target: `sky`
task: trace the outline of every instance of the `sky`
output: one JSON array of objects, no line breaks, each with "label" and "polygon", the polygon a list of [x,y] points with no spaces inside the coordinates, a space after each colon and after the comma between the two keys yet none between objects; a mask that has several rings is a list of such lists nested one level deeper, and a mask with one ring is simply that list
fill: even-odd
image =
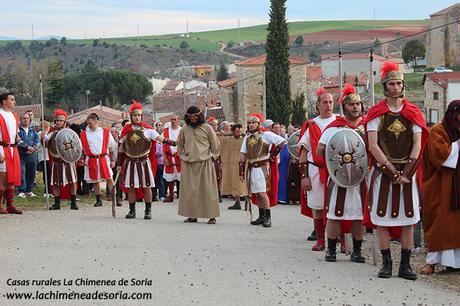
[{"label": "sky", "polygon": [[[130,36],[143,35],[178,33],[185,32],[187,19],[191,32],[231,28],[236,27],[238,18],[242,27],[267,23],[270,0],[78,0],[0,0],[2,15],[0,22],[0,36],[5,36],[26,39],[32,39],[32,23],[35,38],[51,35],[65,36],[71,38],[92,38]],[[436,0],[392,0],[380,1],[358,0],[354,1],[332,0],[326,1],[286,0],[288,21],[311,20],[332,20],[373,19],[375,14],[375,19],[428,19],[430,14],[456,3],[458,1]]]}]

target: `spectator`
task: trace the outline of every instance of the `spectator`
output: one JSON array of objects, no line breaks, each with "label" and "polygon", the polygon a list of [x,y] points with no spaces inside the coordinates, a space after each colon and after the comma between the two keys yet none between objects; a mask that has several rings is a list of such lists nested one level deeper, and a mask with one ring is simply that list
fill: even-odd
[{"label": "spectator", "polygon": [[26,111],[26,113],[29,117],[30,118],[30,122],[29,127],[33,129],[38,132],[40,126],[38,122],[33,121],[34,117],[34,114],[32,110],[30,109]]},{"label": "spectator", "polygon": [[18,196],[23,198],[27,196],[28,197],[36,197],[32,190],[34,183],[36,172],[37,155],[36,152],[39,147],[39,139],[38,135],[34,129],[30,128],[30,118],[28,114],[24,113],[21,117],[21,123],[18,135],[21,139],[18,144],[18,148],[20,156],[21,164],[21,185],[19,188],[19,192]]},{"label": "spectator", "polygon": [[[163,151],[163,147],[162,143],[156,142],[156,149],[157,167],[155,175],[155,184],[153,196],[155,200],[158,196],[161,201],[166,197],[166,182],[163,177],[164,165]],[[162,121],[158,121],[155,126],[156,129],[159,134],[162,134],[164,130],[164,125]]]},{"label": "spectator", "polygon": [[[48,190],[48,196],[54,197],[53,196],[50,190],[50,185],[51,175],[49,159],[48,151],[44,145],[44,138],[48,133],[50,129],[50,125],[49,118],[45,118],[44,124],[43,125],[44,129],[38,132],[39,140],[39,147],[37,151],[37,157],[38,161],[37,168],[38,171],[43,172],[43,181],[47,188],[45,190],[44,197],[47,197],[46,190]],[[45,166],[46,168],[47,179],[45,179],[44,170]]]}]

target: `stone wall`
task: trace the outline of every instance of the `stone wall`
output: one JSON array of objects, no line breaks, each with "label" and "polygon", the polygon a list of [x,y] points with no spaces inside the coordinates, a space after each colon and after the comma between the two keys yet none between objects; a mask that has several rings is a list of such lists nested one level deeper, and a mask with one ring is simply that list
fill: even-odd
[{"label": "stone wall", "polygon": [[[435,83],[430,79],[426,78],[424,85],[425,91],[425,103],[424,105],[425,109],[426,121],[431,121],[437,123],[441,121],[445,110],[444,110],[446,91],[442,87]],[[436,100],[435,93],[437,91],[437,98]],[[438,119],[436,118],[436,111]]]}]

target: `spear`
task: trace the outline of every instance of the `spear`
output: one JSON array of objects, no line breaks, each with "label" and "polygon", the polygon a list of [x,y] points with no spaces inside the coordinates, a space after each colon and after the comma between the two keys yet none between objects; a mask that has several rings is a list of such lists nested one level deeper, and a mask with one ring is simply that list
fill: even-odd
[{"label": "spear", "polygon": [[42,131],[42,135],[43,137],[41,141],[42,143],[43,153],[44,169],[43,176],[44,174],[46,201],[46,206],[48,210],[49,208],[49,192],[48,188],[47,165],[46,155],[45,138],[43,134],[45,133],[44,107],[43,94],[43,87],[42,76],[40,73],[39,77],[40,81],[40,91],[41,111]]}]

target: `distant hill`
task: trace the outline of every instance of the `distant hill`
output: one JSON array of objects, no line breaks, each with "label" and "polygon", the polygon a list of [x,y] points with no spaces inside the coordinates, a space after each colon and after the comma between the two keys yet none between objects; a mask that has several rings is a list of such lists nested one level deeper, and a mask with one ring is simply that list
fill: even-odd
[{"label": "distant hill", "polygon": [[15,40],[18,38],[6,36],[0,36],[0,40],[5,41],[10,41]]}]

